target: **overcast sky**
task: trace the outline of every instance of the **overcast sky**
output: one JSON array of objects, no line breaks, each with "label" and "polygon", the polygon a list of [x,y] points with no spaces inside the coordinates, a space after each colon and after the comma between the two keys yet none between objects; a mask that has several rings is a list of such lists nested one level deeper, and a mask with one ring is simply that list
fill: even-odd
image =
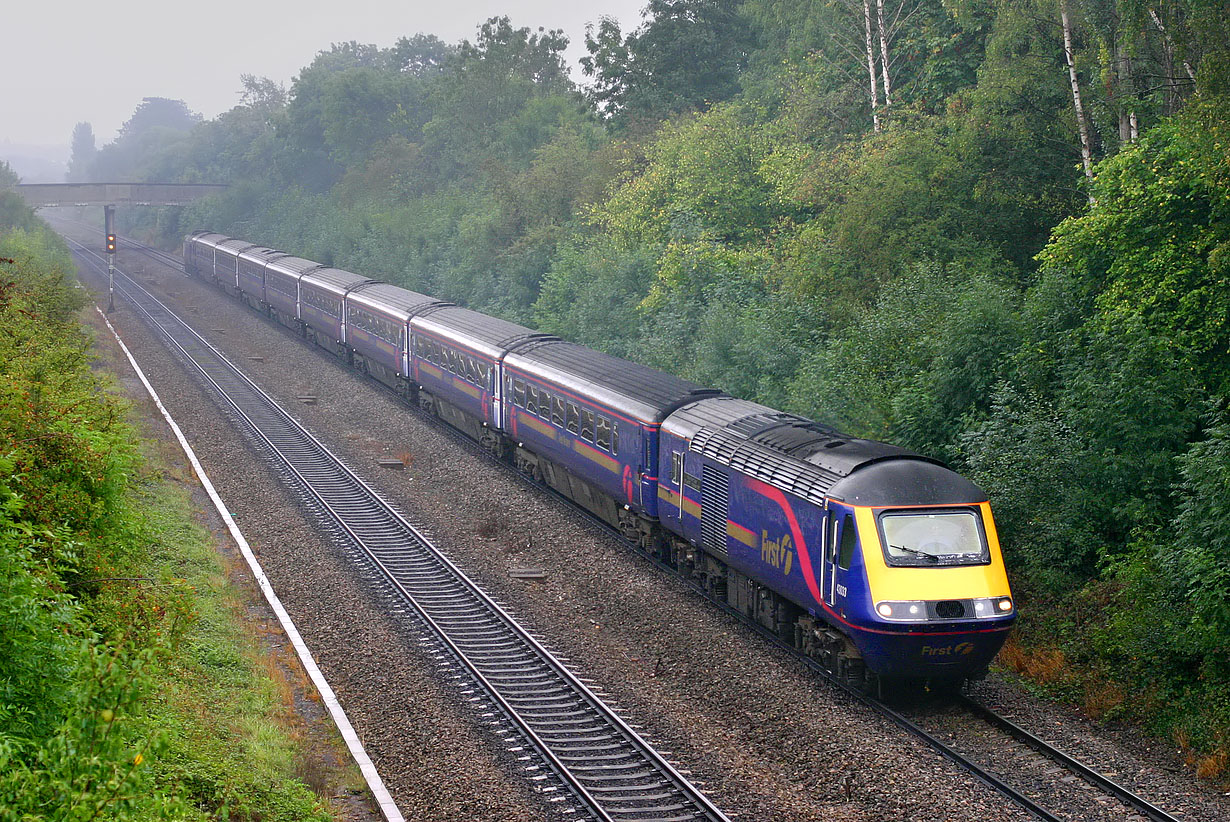
[{"label": "overcast sky", "polygon": [[515,27],[563,29],[571,42],[568,54],[575,79],[581,79],[575,62],[584,52],[584,26],[606,14],[619,20],[625,31],[637,27],[645,0],[248,0],[210,0],[190,3],[173,0],[66,0],[10,0],[1,16],[4,35],[0,53],[0,158],[6,145],[68,145],[76,122],[91,122],[99,146],[110,140],[144,97],[181,99],[208,119],[238,104],[241,73],[265,76],[285,84],[332,42],[356,41],[389,47],[400,37],[424,31],[451,43],[475,38],[478,25],[489,17],[507,14]]}]

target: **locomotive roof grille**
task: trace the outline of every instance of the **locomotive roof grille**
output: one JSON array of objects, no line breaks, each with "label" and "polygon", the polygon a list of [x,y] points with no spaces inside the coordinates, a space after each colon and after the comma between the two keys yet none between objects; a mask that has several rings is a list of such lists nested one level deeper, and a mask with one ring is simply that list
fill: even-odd
[{"label": "locomotive roof grille", "polygon": [[[787,491],[816,504],[823,505],[827,492],[842,476],[830,471],[799,460],[756,441],[733,433],[730,429],[720,430],[702,428],[692,439],[690,449],[713,461],[726,465],[747,475]],[[746,417],[742,422],[745,431],[751,428]]]}]

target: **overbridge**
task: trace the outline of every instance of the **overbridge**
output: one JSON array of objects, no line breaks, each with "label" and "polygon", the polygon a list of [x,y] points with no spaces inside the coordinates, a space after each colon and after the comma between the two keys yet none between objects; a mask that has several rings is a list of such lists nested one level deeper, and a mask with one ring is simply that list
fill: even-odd
[{"label": "overbridge", "polygon": [[156,183],[39,183],[17,185],[16,190],[30,206],[35,208],[58,206],[126,206],[130,205],[149,206],[178,206],[226,190],[227,185],[211,184]]}]

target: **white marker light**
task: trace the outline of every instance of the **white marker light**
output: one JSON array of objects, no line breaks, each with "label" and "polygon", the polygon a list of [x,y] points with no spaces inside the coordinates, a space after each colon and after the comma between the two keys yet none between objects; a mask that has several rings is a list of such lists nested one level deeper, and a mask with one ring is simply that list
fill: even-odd
[{"label": "white marker light", "polygon": [[1011,600],[1007,598],[1003,598],[998,601],[998,607],[1000,611],[1006,612],[1012,610],[1012,604]]},{"label": "white marker light", "polygon": [[881,603],[877,608],[878,613],[883,617],[887,618],[892,616],[892,608],[889,604],[885,603]]}]

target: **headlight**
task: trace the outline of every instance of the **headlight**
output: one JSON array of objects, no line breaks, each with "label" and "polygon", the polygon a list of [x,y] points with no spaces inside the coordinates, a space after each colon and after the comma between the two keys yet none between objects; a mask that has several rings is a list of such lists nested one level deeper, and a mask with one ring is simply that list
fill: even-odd
[{"label": "headlight", "polygon": [[898,621],[926,621],[928,617],[927,603],[923,601],[884,601],[877,604],[876,611],[883,618]]},{"label": "headlight", "polygon": [[883,619],[899,622],[950,621],[957,620],[1001,618],[1012,614],[1014,606],[1010,597],[995,597],[958,600],[920,601],[881,601],[876,604],[875,611]]},{"label": "headlight", "polygon": [[1011,598],[1007,597],[973,599],[974,613],[977,618],[982,619],[1006,616],[1012,612],[1013,606]]}]

